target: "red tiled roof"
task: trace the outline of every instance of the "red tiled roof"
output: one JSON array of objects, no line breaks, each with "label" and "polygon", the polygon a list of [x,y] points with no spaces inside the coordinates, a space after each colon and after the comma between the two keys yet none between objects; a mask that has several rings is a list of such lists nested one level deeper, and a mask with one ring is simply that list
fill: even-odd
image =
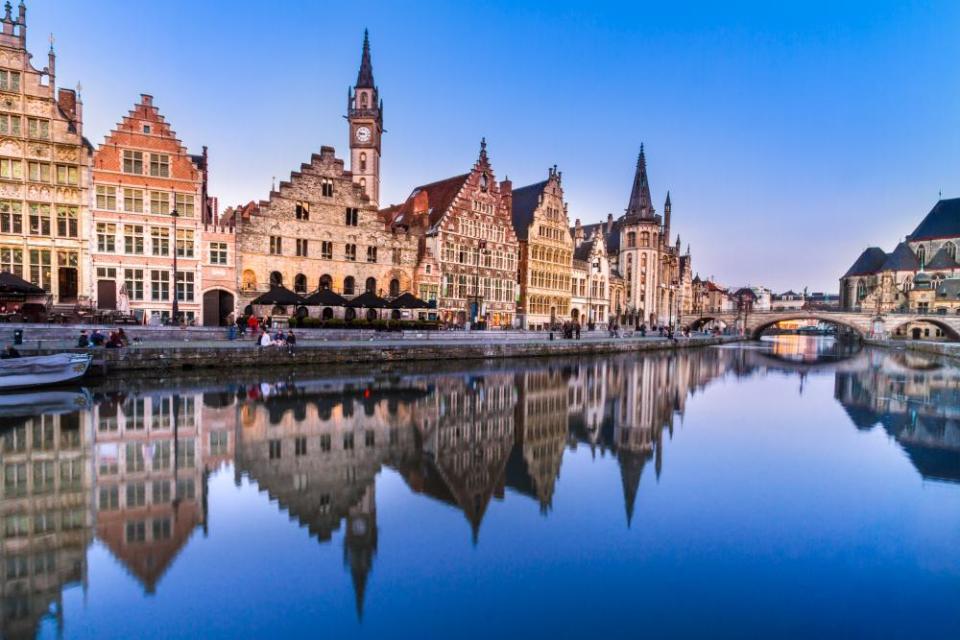
[{"label": "red tiled roof", "polygon": [[427,214],[425,228],[433,227],[453,203],[457,195],[471,174],[467,173],[431,183],[414,188],[407,200],[403,204],[381,210],[382,215],[390,215],[393,223],[401,225],[410,226]]}]

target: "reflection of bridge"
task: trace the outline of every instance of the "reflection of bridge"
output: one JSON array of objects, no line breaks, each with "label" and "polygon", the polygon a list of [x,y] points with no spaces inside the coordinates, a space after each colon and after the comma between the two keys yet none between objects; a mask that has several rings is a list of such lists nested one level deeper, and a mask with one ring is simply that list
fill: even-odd
[{"label": "reflection of bridge", "polygon": [[718,322],[756,339],[767,329],[782,321],[803,320],[813,320],[848,328],[863,337],[887,337],[895,333],[899,328],[912,323],[928,323],[940,328],[948,339],[960,342],[960,316],[951,316],[935,314],[897,313],[884,314],[879,316],[869,312],[848,312],[813,310],[791,310],[770,312],[751,312],[746,314],[739,312],[705,314],[688,323],[690,327],[696,329],[713,322]]}]

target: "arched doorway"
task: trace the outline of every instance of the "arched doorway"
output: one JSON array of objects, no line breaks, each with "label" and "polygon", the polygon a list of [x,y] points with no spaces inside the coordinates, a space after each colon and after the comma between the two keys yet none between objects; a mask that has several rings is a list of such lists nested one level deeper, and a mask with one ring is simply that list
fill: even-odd
[{"label": "arched doorway", "polygon": [[235,299],[233,294],[227,291],[220,289],[213,289],[203,294],[202,303],[202,322],[203,326],[226,326],[228,323],[228,316],[235,311]]},{"label": "arched doorway", "polygon": [[350,296],[354,295],[355,291],[355,279],[351,276],[347,276],[344,280],[343,290],[343,294]]},{"label": "arched doorway", "polygon": [[571,318],[573,322],[578,322],[580,317],[580,313],[579,309],[574,308],[576,309],[572,309],[571,314]]},{"label": "arched doorway", "polygon": [[319,285],[319,289],[322,291],[330,290],[332,287],[332,279],[330,275],[325,274],[320,277]]},{"label": "arched doorway", "polygon": [[294,292],[301,294],[305,294],[307,291],[307,279],[305,275],[301,273],[296,275],[294,281]]},{"label": "arched doorway", "polygon": [[270,286],[283,286],[283,278],[282,274],[278,271],[273,271],[270,275]]},{"label": "arched doorway", "polygon": [[376,294],[376,279],[372,277],[366,278],[365,287],[365,291],[370,292]]},{"label": "arched doorway", "polygon": [[392,297],[398,297],[400,294],[400,281],[395,278],[390,281],[389,288],[389,295]]}]

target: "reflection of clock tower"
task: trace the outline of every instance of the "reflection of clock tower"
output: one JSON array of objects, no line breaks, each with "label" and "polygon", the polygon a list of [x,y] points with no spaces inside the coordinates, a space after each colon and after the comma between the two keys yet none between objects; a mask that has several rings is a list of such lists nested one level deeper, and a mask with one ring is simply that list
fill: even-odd
[{"label": "reflection of clock tower", "polygon": [[348,117],[350,133],[351,169],[354,181],[362,186],[374,205],[379,206],[380,184],[380,164],[383,104],[378,95],[378,90],[374,84],[368,35],[365,29],[361,63],[356,85],[348,90]]},{"label": "reflection of clock tower", "polygon": [[366,585],[377,549],[378,530],[376,516],[375,485],[372,480],[361,499],[348,511],[346,533],[344,539],[344,563],[349,566],[353,580],[355,596],[355,603],[358,619],[362,619]]}]

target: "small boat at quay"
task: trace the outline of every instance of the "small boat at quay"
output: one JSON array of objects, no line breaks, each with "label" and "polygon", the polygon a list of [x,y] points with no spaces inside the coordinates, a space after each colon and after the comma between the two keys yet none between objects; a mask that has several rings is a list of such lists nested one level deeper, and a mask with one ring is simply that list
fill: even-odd
[{"label": "small boat at quay", "polygon": [[0,391],[11,389],[25,389],[68,382],[82,377],[86,372],[92,360],[92,354],[77,353],[62,353],[51,355],[0,359]]},{"label": "small boat at quay", "polygon": [[0,394],[0,431],[9,426],[19,426],[25,418],[43,415],[55,415],[71,413],[92,409],[93,401],[91,394],[85,388],[65,388],[40,391],[32,391],[26,390]]}]

